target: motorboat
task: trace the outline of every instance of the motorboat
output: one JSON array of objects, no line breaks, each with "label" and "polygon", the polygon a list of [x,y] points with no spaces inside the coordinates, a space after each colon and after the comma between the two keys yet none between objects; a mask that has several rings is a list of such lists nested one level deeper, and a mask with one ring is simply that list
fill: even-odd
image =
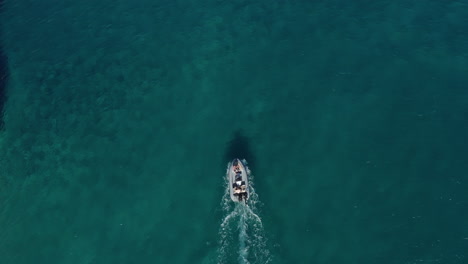
[{"label": "motorboat", "polygon": [[241,161],[241,160],[236,158],[229,164],[228,169],[227,176],[229,179],[229,183],[230,195],[231,199],[235,202],[239,202],[246,203],[249,197],[249,189],[248,176],[250,175],[250,171],[246,165],[246,160]]}]

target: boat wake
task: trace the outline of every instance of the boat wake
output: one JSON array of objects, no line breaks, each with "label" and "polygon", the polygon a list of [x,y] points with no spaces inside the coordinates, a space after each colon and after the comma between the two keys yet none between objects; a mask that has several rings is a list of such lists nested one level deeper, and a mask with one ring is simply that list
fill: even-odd
[{"label": "boat wake", "polygon": [[253,187],[253,177],[249,175],[250,187],[250,197],[246,204],[231,201],[230,196],[229,182],[225,176],[226,181],[226,189],[221,203],[224,213],[224,217],[219,230],[218,264],[238,263],[242,264],[269,263],[271,259],[270,253],[267,247],[265,235],[262,220],[257,214],[257,205],[259,202],[258,197]]}]

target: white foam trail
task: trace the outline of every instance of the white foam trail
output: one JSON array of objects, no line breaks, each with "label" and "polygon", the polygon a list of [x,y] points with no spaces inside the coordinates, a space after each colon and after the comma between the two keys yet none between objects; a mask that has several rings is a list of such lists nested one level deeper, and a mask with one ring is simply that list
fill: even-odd
[{"label": "white foam trail", "polygon": [[[231,263],[235,262],[235,258],[241,264],[255,264],[259,263],[263,264],[271,262],[271,257],[266,242],[262,221],[256,212],[259,202],[258,197],[253,187],[253,178],[248,170],[249,178],[249,190],[250,196],[247,205],[233,202],[230,197],[229,181],[227,175],[225,178],[225,184],[226,188],[221,203],[225,215],[220,225],[219,238],[218,264]],[[228,169],[230,168],[230,164],[228,164]]]},{"label": "white foam trail", "polygon": [[[249,264],[248,257],[248,253],[249,248],[247,244],[245,243],[248,241],[247,226],[246,220],[245,209],[243,208],[240,210],[245,211],[240,215],[239,226],[238,225],[239,233],[239,253],[238,251],[239,259],[239,263],[242,264]],[[239,204],[239,206],[246,207],[245,205]]]}]

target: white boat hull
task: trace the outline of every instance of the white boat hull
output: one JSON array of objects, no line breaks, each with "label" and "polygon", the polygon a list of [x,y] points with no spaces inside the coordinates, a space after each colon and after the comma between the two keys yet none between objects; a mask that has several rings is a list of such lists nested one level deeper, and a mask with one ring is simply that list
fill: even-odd
[{"label": "white boat hull", "polygon": [[[248,199],[250,195],[248,177],[250,172],[246,164],[245,160],[241,161],[240,159],[234,159],[228,166],[227,176],[229,179],[229,183],[230,195],[231,199],[235,202],[243,202],[245,203]],[[242,182],[242,188],[238,187],[236,189],[235,184],[237,182]]]}]

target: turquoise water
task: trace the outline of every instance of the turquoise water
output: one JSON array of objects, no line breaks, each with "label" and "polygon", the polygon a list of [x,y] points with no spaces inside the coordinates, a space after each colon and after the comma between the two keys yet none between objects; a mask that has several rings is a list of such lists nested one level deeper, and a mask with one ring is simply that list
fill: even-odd
[{"label": "turquoise water", "polygon": [[[254,1],[188,0],[184,1],[106,0],[97,1],[5,0],[1,15],[3,53],[8,57],[9,76],[0,144],[0,264],[59,263],[292,263],[337,264],[466,263],[468,258],[468,139],[468,1],[369,1]],[[253,211],[224,202],[226,165],[233,155],[247,159],[255,179],[256,205]]]}]

